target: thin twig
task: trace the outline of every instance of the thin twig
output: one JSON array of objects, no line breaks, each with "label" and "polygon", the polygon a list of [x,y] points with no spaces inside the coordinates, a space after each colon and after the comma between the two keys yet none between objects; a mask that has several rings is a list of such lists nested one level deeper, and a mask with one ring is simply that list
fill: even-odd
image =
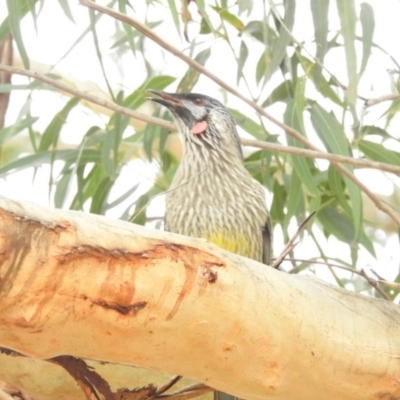
[{"label": "thin twig", "polygon": [[367,99],[364,104],[364,109],[373,106],[382,102],[388,101],[392,101],[400,99],[400,95],[397,93],[390,93],[392,94],[383,95],[376,98]]},{"label": "thin twig", "polygon": [[[296,262],[306,263],[311,264],[323,265],[329,267],[334,267],[342,269],[347,271],[353,273],[361,275],[358,271],[353,269],[349,267],[346,267],[341,265],[328,262],[324,261],[320,261],[309,259],[288,258],[285,258],[285,261]],[[296,272],[300,267],[297,266],[287,271],[287,273],[292,274]]]},{"label": "thin twig", "polygon": [[[379,283],[384,284],[389,287],[400,291],[400,284],[399,284],[381,279],[376,280],[368,276],[363,269],[359,270],[352,269],[341,265],[332,263],[313,260],[287,258],[283,261],[299,262],[312,264],[323,265],[329,267],[333,267],[342,269],[360,276],[367,280],[370,285],[381,294],[381,296],[387,300],[392,301],[392,299],[379,287]],[[296,268],[291,269],[288,273],[293,274],[298,267],[294,267]]]},{"label": "thin twig", "polygon": [[72,95],[88,101],[114,111],[142,121],[161,126],[171,131],[171,130],[175,129],[174,125],[170,122],[144,114],[116,104],[112,102],[79,90],[73,88],[54,79],[50,78],[45,75],[36,72],[0,64],[0,70],[14,74],[25,76],[35,79]]},{"label": "thin twig", "polygon": [[271,267],[277,269],[285,258],[287,254],[289,254],[297,244],[295,241],[300,234],[305,228],[308,223],[311,219],[316,213],[314,210],[304,221],[303,221],[292,238],[289,241],[286,245],[284,249],[278,257],[277,257]]},{"label": "thin twig", "polygon": [[158,387],[155,393],[157,396],[161,395],[171,388],[172,387],[180,380],[182,379],[182,376],[178,375],[176,375],[172,377],[171,378],[169,381],[162,385]]},{"label": "thin twig", "polygon": [[[185,62],[191,67],[209,78],[223,88],[249,105],[261,115],[268,119],[287,133],[310,149],[318,151],[318,148],[308,141],[306,137],[299,132],[278,120],[268,113],[256,103],[232,87],[194,60],[189,57],[156,34],[146,26],[133,18],[109,8],[100,5],[89,0],[79,0],[81,4],[108,15],[116,19],[126,23],[132,26],[144,35],[155,42],[168,51],[178,57]],[[396,224],[400,226],[400,216],[395,212],[393,208],[386,204],[374,193],[365,185],[358,180],[347,168],[338,162],[332,161],[332,165],[339,171],[348,178],[366,194],[376,206],[380,210],[387,214],[393,219]]]},{"label": "thin twig", "polygon": [[166,399],[170,400],[177,399],[182,400],[186,400],[214,391],[210,387],[200,383],[196,383],[185,387],[172,393],[168,394],[157,395],[153,398],[156,400]]},{"label": "thin twig", "polygon": [[[163,119],[154,117],[134,111],[128,108],[120,106],[114,103],[71,87],[37,72],[18,68],[0,64],[0,71],[5,71],[14,74],[29,77],[47,84],[62,91],[108,109],[139,120],[165,128],[171,131],[176,131],[177,127],[174,124]],[[398,174],[400,174],[400,167],[390,164],[367,160],[360,159],[356,159],[349,157],[325,152],[317,150],[311,150],[255,140],[241,138],[242,146],[249,146],[276,152],[285,153],[302,156],[315,159],[325,159],[332,162],[339,162],[363,168],[370,168]]]},{"label": "thin twig", "polygon": [[242,138],[241,141],[243,146],[250,146],[271,151],[303,156],[304,157],[316,159],[325,159],[331,162],[337,162],[352,165],[358,167],[375,169],[396,174],[400,174],[400,167],[390,164],[373,161],[362,159],[358,159],[331,153],[294,147],[290,146],[285,146],[273,143],[265,142]]},{"label": "thin twig", "polygon": [[400,284],[398,283],[388,281],[381,279],[379,279],[376,281],[390,288],[395,290],[400,291]]},{"label": "thin twig", "polygon": [[365,269],[361,269],[360,273],[375,290],[385,299],[389,301],[393,301],[392,300],[379,286],[379,283],[374,279],[368,276],[364,270]]}]

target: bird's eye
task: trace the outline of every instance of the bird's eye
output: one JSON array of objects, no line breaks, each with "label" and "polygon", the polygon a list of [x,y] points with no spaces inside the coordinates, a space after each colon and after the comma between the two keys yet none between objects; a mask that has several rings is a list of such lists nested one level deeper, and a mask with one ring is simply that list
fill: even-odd
[{"label": "bird's eye", "polygon": [[200,98],[196,98],[194,101],[195,104],[199,106],[204,104],[204,100]]}]

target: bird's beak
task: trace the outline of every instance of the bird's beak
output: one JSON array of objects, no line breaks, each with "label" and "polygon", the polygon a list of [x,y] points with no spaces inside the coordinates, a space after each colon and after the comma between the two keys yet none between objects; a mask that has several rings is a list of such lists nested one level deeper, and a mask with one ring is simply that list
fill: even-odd
[{"label": "bird's beak", "polygon": [[155,98],[151,97],[147,99],[158,103],[167,107],[167,108],[184,107],[183,103],[173,94],[164,92],[157,90],[152,89],[148,89],[148,91],[160,97]]}]

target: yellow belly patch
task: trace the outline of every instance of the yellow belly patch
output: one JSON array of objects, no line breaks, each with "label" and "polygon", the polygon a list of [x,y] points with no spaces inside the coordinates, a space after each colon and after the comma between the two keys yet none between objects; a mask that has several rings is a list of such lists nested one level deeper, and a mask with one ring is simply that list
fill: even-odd
[{"label": "yellow belly patch", "polygon": [[254,246],[252,246],[248,238],[241,234],[229,232],[229,234],[222,232],[203,235],[204,238],[212,242],[220,247],[233,253],[239,254],[246,257],[250,258],[254,258],[257,256],[253,253],[255,252]]}]

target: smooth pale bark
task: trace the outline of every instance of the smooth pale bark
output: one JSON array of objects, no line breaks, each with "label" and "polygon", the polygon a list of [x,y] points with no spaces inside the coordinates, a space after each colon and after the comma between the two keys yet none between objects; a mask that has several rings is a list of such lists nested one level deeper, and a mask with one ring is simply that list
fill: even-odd
[{"label": "smooth pale bark", "polygon": [[207,242],[143,228],[127,223],[70,211],[49,210],[30,204],[1,199],[0,207],[0,345],[37,358],[47,358],[66,354],[87,358],[141,366],[183,375],[247,399],[376,399],[400,399],[400,309],[388,302],[368,298],[326,285],[315,279],[286,274],[221,250]]}]

